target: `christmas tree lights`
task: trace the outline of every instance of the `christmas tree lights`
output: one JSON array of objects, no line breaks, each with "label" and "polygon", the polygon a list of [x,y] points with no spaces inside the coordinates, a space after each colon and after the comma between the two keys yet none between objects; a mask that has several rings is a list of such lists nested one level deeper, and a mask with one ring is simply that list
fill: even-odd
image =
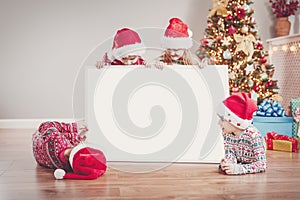
[{"label": "christmas tree lights", "polygon": [[256,26],[256,22],[252,15],[253,15],[254,11],[250,6],[253,2],[249,0],[213,0],[213,7],[209,13],[204,37],[201,41],[201,45],[196,53],[200,59],[207,57],[216,65],[228,65],[230,93],[241,91],[250,93],[254,92],[258,94],[258,103],[265,99],[272,99],[276,93],[277,85],[277,81],[272,79],[274,72],[274,68],[267,60],[268,52],[263,50],[263,45],[260,39]]}]

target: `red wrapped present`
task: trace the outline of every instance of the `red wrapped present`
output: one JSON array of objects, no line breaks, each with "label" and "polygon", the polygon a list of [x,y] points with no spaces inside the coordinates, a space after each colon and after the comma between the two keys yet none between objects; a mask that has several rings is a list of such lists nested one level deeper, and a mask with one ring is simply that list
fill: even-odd
[{"label": "red wrapped present", "polygon": [[285,151],[294,152],[298,152],[298,139],[284,135],[277,134],[276,132],[268,132],[266,136],[265,135],[266,145],[268,150],[274,150]]}]

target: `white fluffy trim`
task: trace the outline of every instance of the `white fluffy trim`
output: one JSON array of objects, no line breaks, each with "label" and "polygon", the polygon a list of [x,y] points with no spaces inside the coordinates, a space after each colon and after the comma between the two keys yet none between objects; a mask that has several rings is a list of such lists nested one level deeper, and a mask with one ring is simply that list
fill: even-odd
[{"label": "white fluffy trim", "polygon": [[192,47],[193,43],[192,38],[188,37],[183,37],[175,38],[163,36],[162,41],[161,39],[161,44],[163,48],[174,49],[188,49]]},{"label": "white fluffy trim", "polygon": [[250,124],[251,126],[252,120],[249,120],[243,119],[239,117],[229,109],[225,106],[225,112],[224,119],[229,122],[236,127],[242,129],[246,129]]},{"label": "white fluffy trim", "polygon": [[121,59],[119,58],[125,57],[129,55],[137,55],[142,56],[145,52],[145,46],[141,43],[135,43],[137,44],[126,45],[122,47],[116,49],[112,49],[111,51],[111,55],[116,59]]},{"label": "white fluffy trim", "polygon": [[63,179],[66,173],[63,169],[56,169],[54,172],[54,177],[59,180]]},{"label": "white fluffy trim", "polygon": [[82,143],[80,143],[72,149],[72,150],[69,157],[69,161],[72,168],[73,170],[73,159],[76,153],[80,150],[87,147],[87,145],[81,142]]}]

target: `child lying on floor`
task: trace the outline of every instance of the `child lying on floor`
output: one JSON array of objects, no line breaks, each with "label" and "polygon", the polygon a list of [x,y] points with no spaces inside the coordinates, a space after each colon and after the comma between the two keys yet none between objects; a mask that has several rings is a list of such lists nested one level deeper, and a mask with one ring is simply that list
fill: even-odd
[{"label": "child lying on floor", "polygon": [[219,114],[220,118],[221,118],[219,123],[221,127],[223,134],[224,139],[225,157],[221,161],[219,168],[220,172],[227,174],[243,174],[263,172],[266,170],[266,150],[265,146],[264,139],[260,132],[251,124],[252,122],[253,113],[257,110],[256,102],[250,98],[249,94],[245,93],[238,93],[232,95],[223,101],[224,107],[225,105],[224,115]]},{"label": "child lying on floor", "polygon": [[75,179],[94,179],[106,172],[106,159],[103,153],[98,149],[89,147],[83,142],[86,138],[85,134],[89,130],[83,121],[76,123],[68,123],[53,121],[49,121],[41,124],[36,132],[32,136],[33,154],[35,159],[40,166],[53,169],[59,169],[58,174],[55,170],[55,178],[60,179],[66,178]]}]

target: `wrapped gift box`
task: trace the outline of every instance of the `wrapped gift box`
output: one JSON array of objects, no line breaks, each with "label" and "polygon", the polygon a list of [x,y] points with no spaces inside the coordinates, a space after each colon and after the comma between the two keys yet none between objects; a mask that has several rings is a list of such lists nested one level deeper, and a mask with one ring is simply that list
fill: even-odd
[{"label": "wrapped gift box", "polygon": [[[290,102],[290,109],[292,116],[295,112],[296,108],[300,108],[300,98],[292,98]],[[298,129],[298,124],[299,123],[295,122],[294,121],[292,129],[293,135],[293,137],[297,137]]]},{"label": "wrapped gift box", "polygon": [[277,132],[268,132],[266,136],[265,135],[266,146],[268,150],[286,151],[289,152],[298,152],[298,138],[289,137],[285,135],[281,135],[276,133]]},{"label": "wrapped gift box", "polygon": [[293,118],[291,117],[268,117],[254,116],[253,119],[253,124],[261,133],[264,137],[269,132],[275,132],[279,134],[285,135],[291,137],[293,136],[292,131],[293,122]]}]

